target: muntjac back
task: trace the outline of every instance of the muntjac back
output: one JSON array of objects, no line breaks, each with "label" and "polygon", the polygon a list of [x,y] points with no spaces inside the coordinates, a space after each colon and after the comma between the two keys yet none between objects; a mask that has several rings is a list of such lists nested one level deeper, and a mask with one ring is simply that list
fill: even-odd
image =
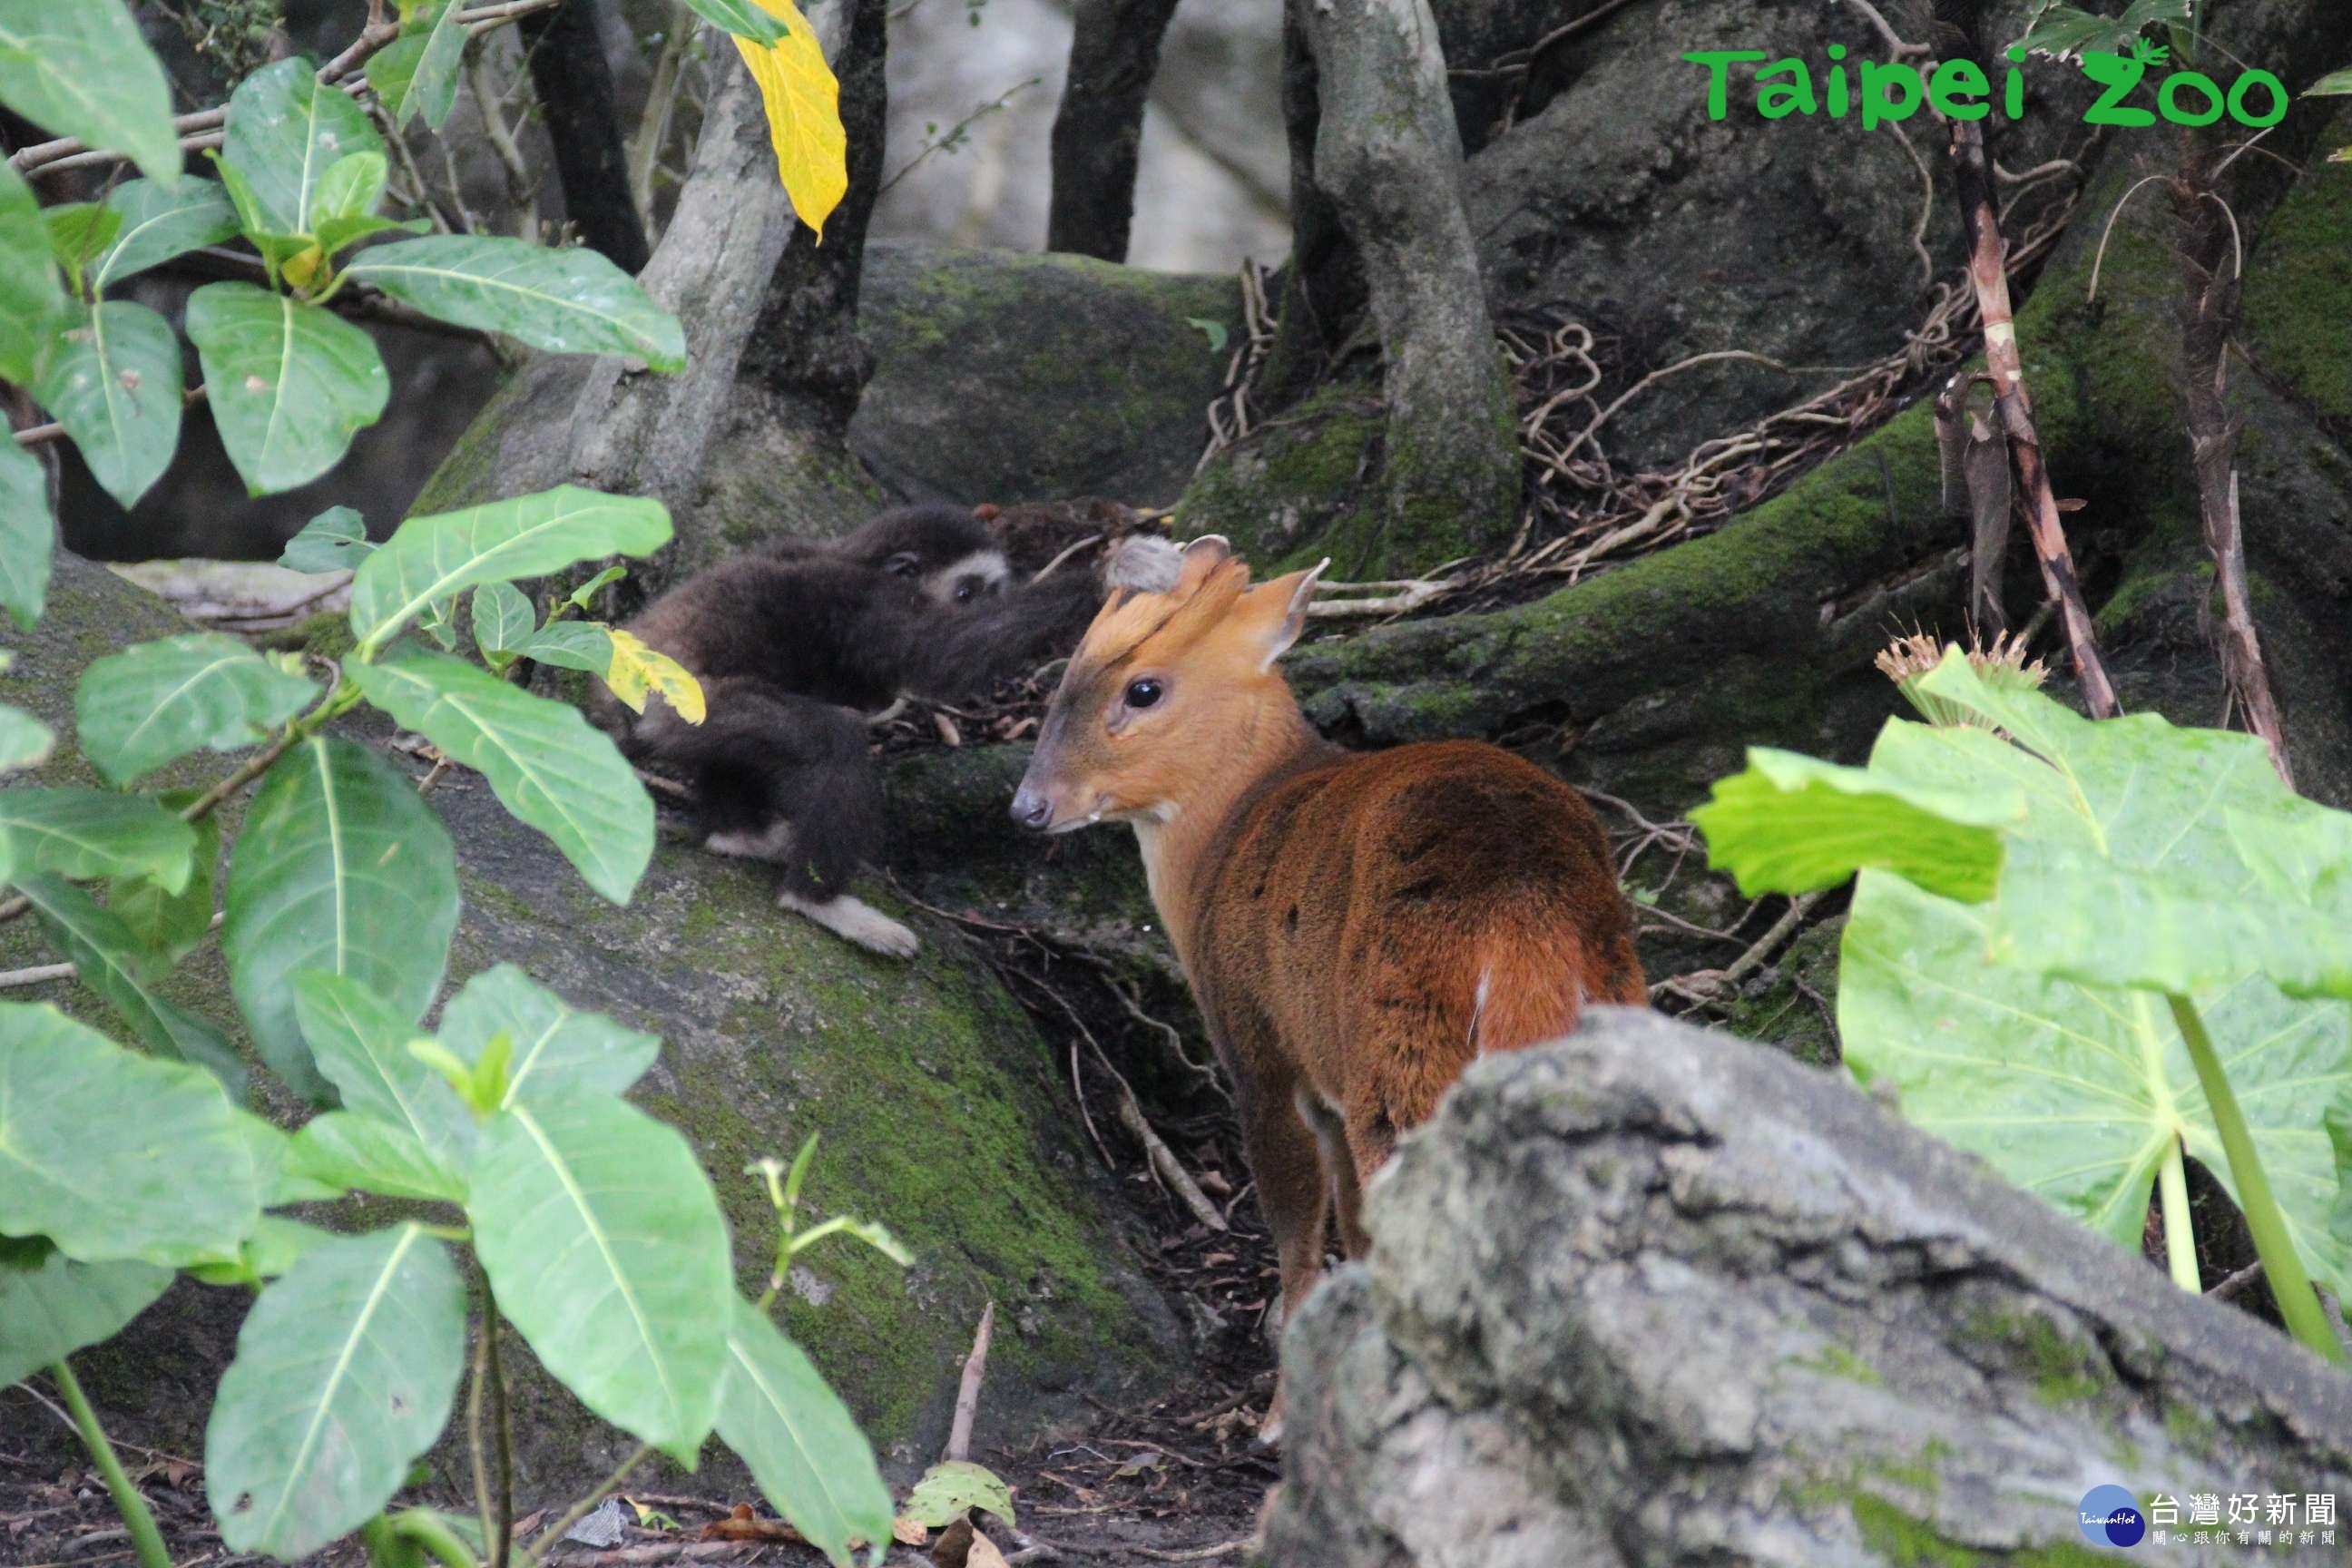
[{"label": "muntjac back", "polygon": [[[1236,1095],[1247,1154],[1279,1256],[1286,1309],[1295,1309],[1318,1275],[1331,1209],[1350,1257],[1364,1247],[1358,1209],[1362,1184],[1479,1053],[1525,1047],[1571,1030],[1586,1001],[1643,1005],[1647,993],[1604,834],[1581,797],[1538,767],[1496,746],[1455,741],[1355,755],[1323,742],[1305,721],[1274,663],[1299,635],[1318,568],[1250,588],[1247,568],[1213,535],[1188,545],[1179,583],[1167,594],[1117,593],[1099,613],[1064,676],[1012,810],[1024,825],[1055,833],[1109,820],[1134,826],[1153,897]],[[1279,1429],[1279,1394],[1265,1435]]]}]

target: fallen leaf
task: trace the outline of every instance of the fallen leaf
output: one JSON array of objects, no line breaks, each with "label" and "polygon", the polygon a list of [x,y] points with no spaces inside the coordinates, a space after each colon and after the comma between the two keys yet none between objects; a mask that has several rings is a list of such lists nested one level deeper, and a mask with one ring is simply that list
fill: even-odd
[{"label": "fallen leaf", "polygon": [[918,1546],[926,1544],[929,1539],[929,1529],[919,1521],[901,1515],[894,1520],[892,1530],[893,1540],[900,1544]]},{"label": "fallen leaf", "polygon": [[999,1548],[984,1534],[974,1531],[970,1551],[965,1560],[964,1568],[1007,1568],[1006,1559]]},{"label": "fallen leaf", "polygon": [[728,1516],[703,1526],[699,1539],[709,1541],[801,1542],[805,1539],[799,1531],[782,1521],[759,1518],[749,1504],[737,1504]]}]

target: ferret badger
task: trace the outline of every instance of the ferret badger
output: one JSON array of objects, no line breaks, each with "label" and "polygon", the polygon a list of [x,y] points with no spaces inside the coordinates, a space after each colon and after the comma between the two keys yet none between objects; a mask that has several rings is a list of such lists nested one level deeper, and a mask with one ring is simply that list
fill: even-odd
[{"label": "ferret badger", "polygon": [[591,710],[633,760],[677,771],[690,788],[699,837],[712,852],[770,861],[781,869],[780,904],[874,952],[908,957],[919,946],[913,932],[845,890],[859,866],[877,860],[885,831],[881,782],[868,750],[868,715],[905,693],[952,702],[1073,649],[1108,591],[1173,584],[1178,553],[1165,540],[1134,534],[1104,553],[1098,568],[1070,562],[1042,580],[1018,583],[984,522],[961,508],[927,504],[886,510],[838,541],[781,540],[710,567],[662,595],[625,628],[691,671],[701,684],[709,710],[702,725],[688,725],[656,694],[637,716],[600,687]]}]

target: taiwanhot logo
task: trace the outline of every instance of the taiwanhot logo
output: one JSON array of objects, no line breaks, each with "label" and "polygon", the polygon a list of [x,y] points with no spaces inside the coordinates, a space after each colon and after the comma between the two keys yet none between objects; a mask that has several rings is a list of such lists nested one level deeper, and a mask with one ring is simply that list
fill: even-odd
[{"label": "taiwanhot logo", "polygon": [[2147,1531],[2146,1515],[2138,1500],[2122,1486],[2109,1484],[2095,1487],[2083,1498],[2078,1512],[2079,1526],[2085,1539],[2096,1546],[2133,1547],[2141,1542]]}]

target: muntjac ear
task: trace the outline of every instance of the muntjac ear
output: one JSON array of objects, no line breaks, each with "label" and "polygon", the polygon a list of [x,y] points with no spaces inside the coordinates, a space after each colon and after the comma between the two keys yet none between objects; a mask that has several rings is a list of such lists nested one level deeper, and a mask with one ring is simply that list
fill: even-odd
[{"label": "muntjac ear", "polygon": [[1302,635],[1316,584],[1330,563],[1328,557],[1310,569],[1274,579],[1246,593],[1234,611],[1259,640],[1263,648],[1261,668],[1269,668]]},{"label": "muntjac ear", "polygon": [[1182,547],[1180,574],[1171,593],[1181,597],[1189,596],[1215,569],[1232,557],[1231,544],[1223,535],[1204,534],[1190,542]]}]

